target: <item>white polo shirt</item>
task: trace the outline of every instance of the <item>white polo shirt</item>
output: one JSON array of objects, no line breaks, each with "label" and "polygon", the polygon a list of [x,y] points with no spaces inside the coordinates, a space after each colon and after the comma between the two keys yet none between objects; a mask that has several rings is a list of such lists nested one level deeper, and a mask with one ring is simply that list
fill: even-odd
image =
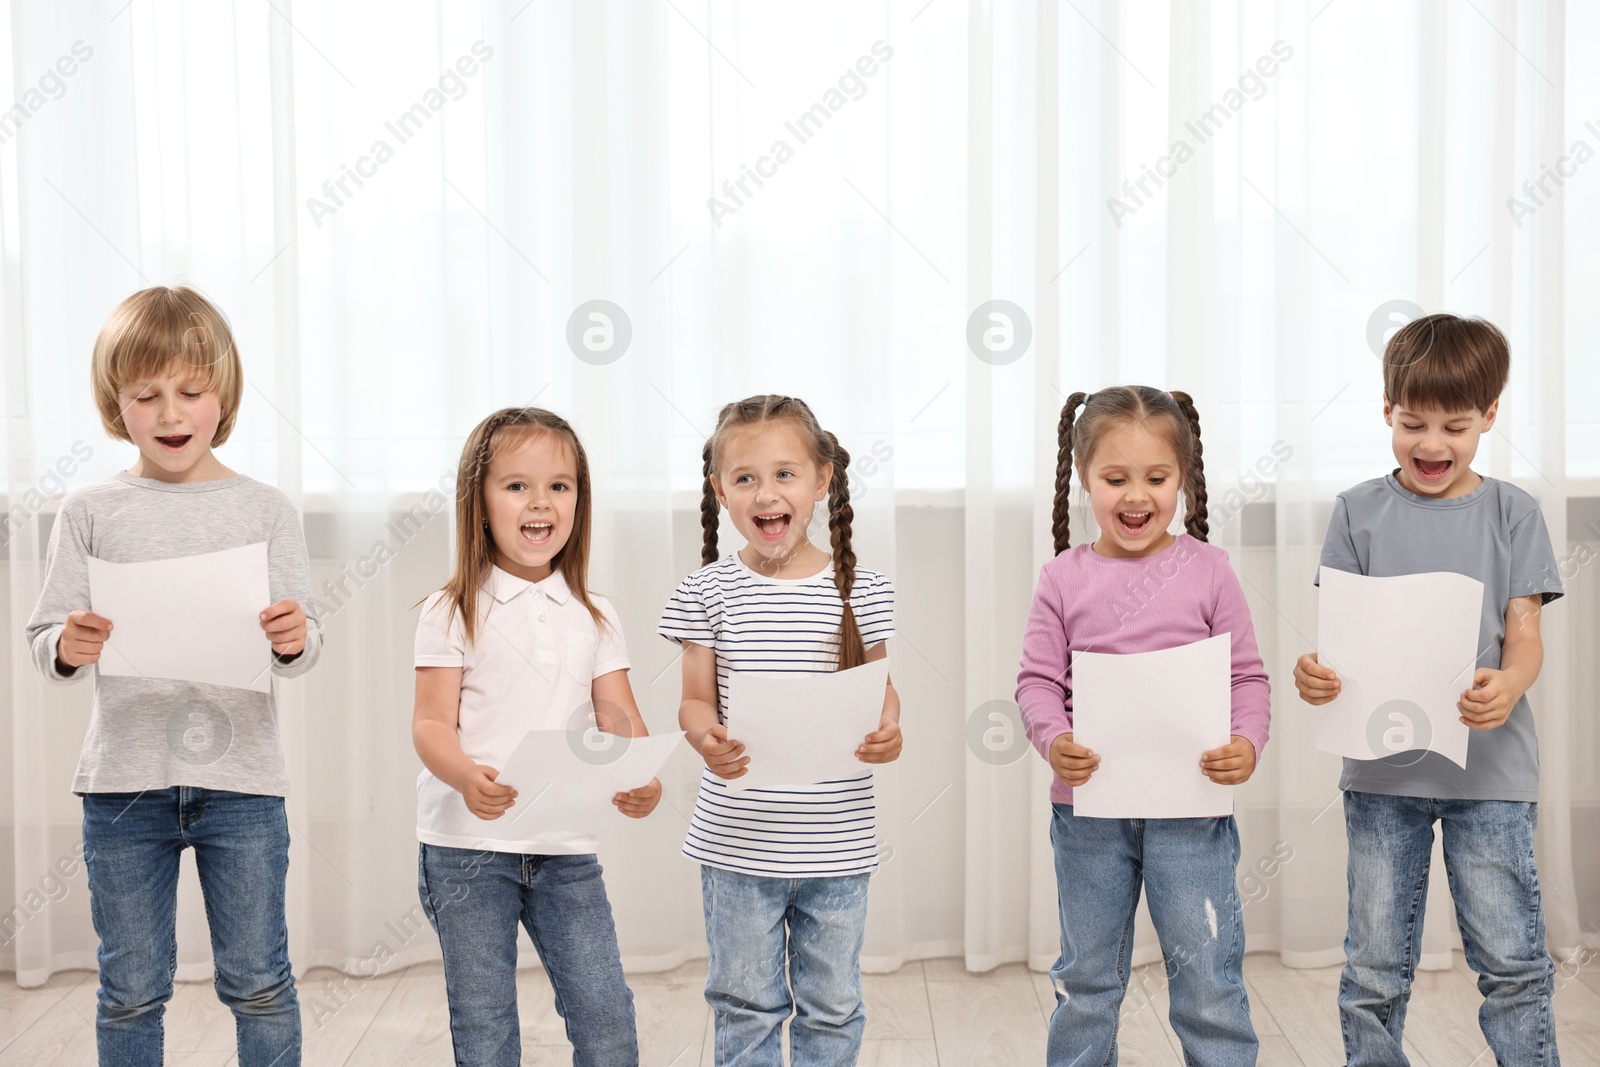
[{"label": "white polo shirt", "polygon": [[[479,622],[476,640],[469,646],[459,613],[446,624],[449,607],[441,590],[426,599],[415,636],[415,667],[462,667],[458,735],[463,752],[474,762],[500,768],[529,730],[571,729],[574,715],[586,712],[594,678],[630,666],[619,621],[608,599],[591,592],[590,597],[613,627],[603,631],[557,571],[535,584],[494,566],[479,595]],[[509,825],[514,806],[497,820],[480,820],[467,809],[463,796],[424,768],[418,779],[418,838],[422,843],[467,849],[534,854],[584,854],[598,850],[595,836],[560,834],[529,839],[513,838],[496,824]]]}]

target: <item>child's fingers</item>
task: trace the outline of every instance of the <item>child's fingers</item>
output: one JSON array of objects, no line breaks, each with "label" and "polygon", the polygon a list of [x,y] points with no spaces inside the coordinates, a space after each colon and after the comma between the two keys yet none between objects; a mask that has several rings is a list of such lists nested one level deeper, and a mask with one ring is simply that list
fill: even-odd
[{"label": "child's fingers", "polygon": [[1339,679],[1331,676],[1326,677],[1307,674],[1296,678],[1297,683],[1301,689],[1317,692],[1326,692],[1331,693],[1337,691],[1340,687]]},{"label": "child's fingers", "polygon": [[707,746],[703,751],[703,755],[707,762],[726,762],[736,760],[744,753],[744,745],[740,742],[728,742],[723,744]]},{"label": "child's fingers", "polygon": [[281,616],[273,620],[265,621],[261,624],[265,634],[271,638],[282,640],[290,636],[304,633],[304,621],[296,618]]},{"label": "child's fingers", "polygon": [[1331,668],[1321,663],[1317,654],[1313,652],[1302,655],[1296,662],[1296,672],[1319,678],[1328,679],[1333,679],[1337,677],[1336,672]]},{"label": "child's fingers", "polygon": [[708,756],[706,760],[707,766],[717,775],[724,778],[732,778],[743,774],[745,769],[749,762],[749,757],[727,758],[717,758]]},{"label": "child's fingers", "polygon": [[899,730],[895,729],[891,731],[881,731],[867,735],[864,741],[857,749],[858,754],[866,752],[880,752],[899,748],[903,742]]},{"label": "child's fingers", "polygon": [[73,626],[92,630],[100,634],[102,638],[108,637],[113,625],[110,620],[86,610],[70,612],[65,621],[69,627]]},{"label": "child's fingers", "polygon": [[260,613],[261,619],[265,621],[298,611],[300,607],[298,601],[291,599],[283,599],[271,605]]}]

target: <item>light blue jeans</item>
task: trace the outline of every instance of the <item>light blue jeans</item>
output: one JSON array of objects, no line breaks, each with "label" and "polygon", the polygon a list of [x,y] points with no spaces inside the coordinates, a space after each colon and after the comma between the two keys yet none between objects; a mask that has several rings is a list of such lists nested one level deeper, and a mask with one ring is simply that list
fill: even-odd
[{"label": "light blue jeans", "polygon": [[1533,845],[1538,808],[1531,802],[1419,798],[1346,791],[1344,799],[1348,845],[1349,920],[1338,1002],[1348,1067],[1407,1067],[1409,1061],[1402,1049],[1402,1031],[1421,941],[1435,820],[1442,824],[1444,862],[1468,965],[1479,975],[1478,987],[1485,999],[1479,1011],[1480,1027],[1497,1063],[1509,1067],[1557,1067],[1559,1060],[1551,1008],[1555,969],[1545,944],[1545,926]]},{"label": "light blue jeans", "polygon": [[1185,1064],[1209,1067],[1254,1067],[1259,1044],[1252,1027],[1242,969],[1244,946],[1241,904],[1234,885],[1240,845],[1234,818],[1110,819],[1075,816],[1071,805],[1055,804],[1051,828],[1060,906],[1061,954],[1050,972],[1058,1001],[1048,1028],[1047,1063],[1051,1067],[1115,1067],[1118,1061],[1117,1028],[1130,974],[1135,915],[1142,885],[1149,893],[1149,911],[1165,957],[1170,997],[1169,1020],[1182,1045]]},{"label": "light blue jeans", "polygon": [[284,907],[289,838],[283,798],[190,787],[173,787],[136,793],[91,793],[83,795],[83,836],[93,923],[100,940],[96,1039],[101,1067],[158,1067],[163,1061],[163,1017],[176,966],[175,917],[180,855],[184,848],[193,847],[212,941],[216,993],[235,1015],[239,1067],[298,1067],[301,1061],[301,1020],[288,953]]},{"label": "light blue jeans", "polygon": [[565,1022],[575,1067],[637,1067],[639,1062],[632,995],[623,976],[613,920],[596,855],[543,855],[469,850],[421,844],[419,859],[419,893],[424,911],[441,941],[455,1060],[459,1067],[515,1067],[523,1061],[516,998],[517,928],[525,927],[554,989],[556,1009]]},{"label": "light blue jeans", "polygon": [[781,1027],[790,1016],[791,1067],[847,1067],[857,1062],[865,1023],[859,967],[867,909],[869,874],[822,877],[778,878],[749,875],[702,865],[702,890],[709,951],[706,998],[714,1012],[715,1064],[719,1067],[781,1067]]}]

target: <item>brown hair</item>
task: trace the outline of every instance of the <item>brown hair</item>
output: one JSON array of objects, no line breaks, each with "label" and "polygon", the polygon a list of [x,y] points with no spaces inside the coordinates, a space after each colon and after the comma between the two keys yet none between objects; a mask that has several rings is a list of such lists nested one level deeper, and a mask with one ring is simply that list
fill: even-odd
[{"label": "brown hair", "polygon": [[775,395],[758,395],[725,405],[720,411],[716,428],[702,450],[704,480],[701,513],[703,536],[701,565],[708,565],[718,559],[719,504],[712,481],[730,431],[781,419],[793,422],[818,468],[832,462],[832,478],[828,488],[829,508],[828,520],[834,565],[834,583],[844,606],[838,633],[838,670],[848,669],[865,663],[865,646],[849,599],[855,579],[856,559],[851,543],[852,509],[849,498],[848,464],[851,458],[833,433],[823,430],[808,405],[798,398]]},{"label": "brown hair", "polygon": [[488,527],[484,498],[484,485],[490,464],[499,449],[546,433],[555,435],[571,448],[576,460],[577,498],[572,532],[563,548],[552,558],[552,568],[558,568],[571,591],[586,608],[599,627],[609,627],[609,623],[590,597],[586,581],[590,542],[591,499],[590,476],[585,451],[570,423],[550,411],[533,407],[502,408],[481,421],[468,436],[459,461],[456,484],[456,561],[442,602],[448,604],[447,625],[459,612],[468,642],[474,642],[478,621],[478,593],[489,577],[494,563],[493,537]]},{"label": "brown hair", "polygon": [[1076,451],[1080,481],[1087,463],[1106,434],[1115,427],[1129,423],[1155,423],[1163,428],[1179,460],[1187,506],[1184,522],[1187,533],[1203,542],[1208,537],[1207,500],[1199,417],[1190,395],[1180,391],[1169,392],[1144,386],[1116,386],[1092,393],[1074,392],[1062,409],[1058,426],[1058,459],[1052,523],[1055,553],[1059,553],[1069,547],[1069,485]]},{"label": "brown hair", "polygon": [[206,390],[218,393],[220,418],[210,447],[223,445],[230,435],[238,413],[243,383],[242,366],[229,324],[221,311],[194,288],[157,286],[134,293],[115,306],[98,335],[93,348],[91,374],[94,397],[105,430],[114,440],[131,441],[123,419],[123,407],[117,396],[123,387],[162,375],[175,360],[204,379]]},{"label": "brown hair", "polygon": [[1487,320],[1437,312],[1414,319],[1391,336],[1383,355],[1384,392],[1387,400],[1415,410],[1457,410],[1465,405],[1485,413],[1503,392],[1509,375],[1509,346],[1503,333]]}]

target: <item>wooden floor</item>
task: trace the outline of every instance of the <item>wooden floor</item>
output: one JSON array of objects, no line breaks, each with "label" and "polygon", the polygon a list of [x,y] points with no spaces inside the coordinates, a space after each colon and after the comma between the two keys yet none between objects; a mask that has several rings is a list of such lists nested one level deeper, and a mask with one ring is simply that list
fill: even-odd
[{"label": "wooden floor", "polygon": [[[968,974],[957,959],[911,964],[894,974],[864,977],[868,1021],[861,1065],[904,1067],[1043,1064],[1046,1019],[1055,1002],[1047,977],[1012,964],[983,975]],[[365,981],[353,980],[339,1007],[324,983],[343,977],[329,970],[312,970],[300,982],[307,1065],[448,1065],[452,1062],[443,979],[436,963]],[[1264,1066],[1338,1067],[1343,1061],[1335,1004],[1338,969],[1288,971],[1267,954],[1247,956],[1245,970]],[[21,991],[10,975],[0,975],[0,1065],[81,1067],[94,1064],[95,976],[88,971],[58,974],[50,987]],[[713,1063],[709,1011],[703,999],[704,961],[661,974],[632,976],[643,1067],[694,1067]],[[1476,980],[1458,957],[1454,970],[1419,974],[1409,1012],[1407,1042],[1413,1067],[1493,1067],[1476,1024]],[[181,983],[166,1013],[167,1063],[176,1067],[219,1067],[234,1062],[233,1020],[207,983]],[[1137,971],[1122,1015],[1121,1065],[1181,1065],[1179,1047],[1166,1021],[1165,981],[1159,965]],[[1600,963],[1561,978],[1555,1008],[1564,1067],[1600,1067]],[[525,971],[518,982],[525,1064],[570,1064],[570,1051],[543,972]],[[313,1010],[313,1001],[337,1010]]]}]

